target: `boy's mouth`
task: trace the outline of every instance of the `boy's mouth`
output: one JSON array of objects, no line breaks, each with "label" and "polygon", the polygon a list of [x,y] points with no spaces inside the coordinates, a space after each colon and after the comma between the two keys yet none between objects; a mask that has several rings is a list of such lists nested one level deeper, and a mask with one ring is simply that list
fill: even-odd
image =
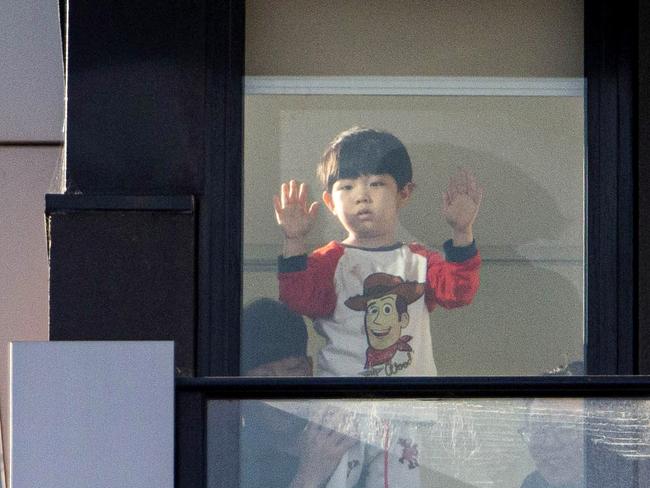
[{"label": "boy's mouth", "polygon": [[372,211],[368,210],[369,209],[365,209],[357,212],[356,215],[359,218],[368,218],[372,216]]}]

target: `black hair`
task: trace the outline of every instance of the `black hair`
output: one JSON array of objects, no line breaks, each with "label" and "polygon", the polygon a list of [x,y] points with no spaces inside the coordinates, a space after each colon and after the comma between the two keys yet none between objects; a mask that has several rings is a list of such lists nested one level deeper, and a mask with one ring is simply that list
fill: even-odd
[{"label": "black hair", "polygon": [[241,337],[241,358],[240,362],[242,374],[264,364],[295,356],[306,356],[307,338],[307,331],[305,323],[301,316],[289,310],[287,306],[277,301],[269,299],[257,299],[243,309]]},{"label": "black hair", "polygon": [[412,164],[406,148],[398,138],[388,132],[358,127],[354,127],[340,133],[330,142],[319,163],[317,172],[324,189],[331,193],[334,184],[338,179],[356,178],[363,175],[389,174],[395,178],[399,190],[412,181]]}]

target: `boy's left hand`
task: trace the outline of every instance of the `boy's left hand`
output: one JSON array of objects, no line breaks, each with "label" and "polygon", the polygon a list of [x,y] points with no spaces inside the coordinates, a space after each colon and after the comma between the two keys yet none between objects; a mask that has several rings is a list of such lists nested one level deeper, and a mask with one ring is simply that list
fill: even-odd
[{"label": "boy's left hand", "polygon": [[443,208],[442,213],[447,223],[452,227],[454,235],[453,237],[454,245],[469,245],[473,240],[473,234],[472,227],[477,215],[483,196],[483,188],[478,185],[476,179],[472,173],[466,169],[462,169],[457,174],[450,178],[447,190],[443,195]]}]

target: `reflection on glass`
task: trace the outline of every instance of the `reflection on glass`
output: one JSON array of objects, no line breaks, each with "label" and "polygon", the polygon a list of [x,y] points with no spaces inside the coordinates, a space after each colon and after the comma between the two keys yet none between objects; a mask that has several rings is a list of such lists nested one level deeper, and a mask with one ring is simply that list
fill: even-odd
[{"label": "reflection on glass", "polygon": [[[427,96],[326,96],[250,95],[246,97],[245,165],[244,300],[246,304],[258,297],[277,298],[285,293],[277,275],[277,254],[302,254],[321,248],[329,257],[343,248],[345,259],[352,246],[380,248],[389,253],[391,244],[417,242],[454,261],[453,252],[443,242],[455,233],[441,213],[458,188],[485,188],[485,197],[472,229],[482,259],[480,286],[470,305],[448,311],[439,305],[431,315],[429,328],[421,315],[431,311],[417,302],[408,304],[409,325],[367,327],[367,306],[356,310],[342,304],[329,315],[332,296],[325,291],[333,287],[336,298],[368,297],[370,286],[363,277],[353,284],[341,280],[354,278],[352,261],[349,272],[337,271],[321,278],[320,295],[290,305],[306,317],[309,336],[307,354],[314,358],[314,375],[435,374],[539,374],[583,357],[584,239],[584,137],[583,98],[574,95],[553,97]],[[337,174],[324,163],[319,180],[316,169],[324,151],[346,151],[328,142],[337,132],[355,125],[385,129],[403,143],[412,168],[412,176],[403,182],[401,173],[372,164],[357,146]],[[364,217],[351,213],[339,193],[355,190],[342,183],[386,174],[399,199],[398,212],[383,214],[381,230],[390,231],[390,243],[350,240],[359,236],[356,223],[371,226],[373,214],[367,212]],[[402,269],[376,269],[406,282],[427,283],[426,276],[412,276]],[[370,342],[397,344],[396,355],[405,357],[386,368],[383,343],[376,347]],[[309,230],[295,251],[296,229]],[[473,176],[458,177],[458,168],[467,168]],[[287,219],[287,209],[297,212],[299,218]],[[309,191],[297,184],[291,185],[290,180],[307,183]],[[278,227],[273,205],[274,194],[280,223]],[[407,362],[410,351],[413,361],[407,368],[397,368]],[[296,256],[287,266],[300,265]],[[293,286],[306,294],[309,287]],[[426,353],[428,364],[419,366]],[[313,311],[313,304],[327,309]],[[312,202],[321,202],[318,212]],[[323,324],[322,315],[333,324]]]},{"label": "reflection on glass", "polygon": [[[232,418],[231,426],[239,426],[239,486],[247,488],[258,487],[320,486],[337,487],[474,487],[533,488],[634,487],[646,486],[635,474],[638,467],[647,467],[650,456],[650,403],[646,401],[625,401],[613,399],[572,399],[496,400],[377,401],[240,401],[239,418]],[[224,423],[218,402],[211,402],[208,411],[209,453],[213,453],[224,432],[211,426]],[[208,461],[210,486],[217,486],[217,478],[223,460],[213,455]]]},{"label": "reflection on glass", "polygon": [[244,308],[242,319],[242,340],[240,365],[243,375],[250,376],[312,376],[312,366],[311,359],[306,355],[307,341],[307,331],[302,317],[288,309],[286,305],[270,299],[258,299]]},{"label": "reflection on glass", "polygon": [[575,488],[584,486],[584,402],[580,399],[564,399],[560,400],[534,400],[528,405],[528,409],[523,426],[519,431],[527,447],[536,468],[523,482],[522,488],[528,488],[560,486]]}]

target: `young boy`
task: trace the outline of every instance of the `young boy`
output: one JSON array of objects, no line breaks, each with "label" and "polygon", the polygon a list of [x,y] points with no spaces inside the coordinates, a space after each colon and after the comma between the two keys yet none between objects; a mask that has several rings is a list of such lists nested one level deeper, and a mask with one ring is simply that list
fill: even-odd
[{"label": "young boy", "polygon": [[478,290],[481,260],[474,241],[472,229],[482,197],[482,191],[471,174],[464,170],[451,179],[443,200],[443,215],[452,228],[452,239],[444,243],[445,257],[418,244],[405,244],[396,241],[399,210],[407,204],[414,188],[410,158],[403,144],[392,134],[371,129],[353,128],[339,134],[329,145],[318,166],[318,175],[324,187],[323,202],[348,233],[342,242],[333,241],[307,256],[305,239],[315,222],[318,203],[307,204],[307,186],[294,180],[282,184],[280,193],[274,200],[276,218],[284,233],[283,253],[279,260],[280,299],[296,312],[313,318],[317,331],[325,337],[327,343],[320,351],[318,365],[320,376],[371,376],[398,375],[421,376],[436,375],[429,323],[429,313],[438,305],[451,308],[469,304]]}]

